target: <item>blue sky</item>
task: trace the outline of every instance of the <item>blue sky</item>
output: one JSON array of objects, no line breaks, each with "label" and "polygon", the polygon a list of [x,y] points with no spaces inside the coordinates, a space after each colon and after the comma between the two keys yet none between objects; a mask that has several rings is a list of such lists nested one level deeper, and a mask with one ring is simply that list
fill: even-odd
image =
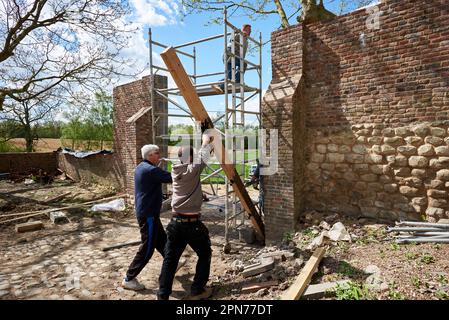
[{"label": "blue sky", "polygon": [[[224,30],[222,25],[208,23],[212,17],[218,17],[219,13],[213,14],[204,13],[190,15],[181,20],[182,9],[177,0],[162,1],[158,0],[130,0],[133,10],[132,22],[134,26],[138,26],[140,30],[132,40],[131,46],[123,53],[137,59],[137,67],[148,63],[149,59],[148,40],[148,28],[152,29],[153,40],[169,45],[177,45],[219,34],[223,34]],[[258,39],[260,33],[265,44],[262,51],[263,61],[262,85],[263,91],[267,88],[271,79],[270,33],[279,28],[280,23],[277,15],[269,15],[265,18],[252,21],[237,12],[229,19],[235,26],[239,27],[244,23],[250,23],[252,27],[252,36]],[[197,73],[207,73],[224,71],[224,66],[222,62],[222,55],[225,41],[221,38],[211,41],[196,45],[197,57]],[[213,118],[217,110],[224,112],[224,95],[210,98],[203,98],[203,102]],[[245,73],[245,82],[249,85],[258,87],[258,79],[255,71]],[[329,0],[325,2],[326,8],[338,14],[340,10],[340,0]],[[155,64],[165,67],[158,54],[163,49],[156,49],[153,54],[153,60]],[[188,73],[193,73],[193,68],[190,59],[180,56]],[[178,123],[192,123],[188,118],[169,118],[169,124]],[[199,79],[200,83],[208,82],[222,79],[222,76]],[[256,99],[248,103],[248,109],[257,110],[258,104]],[[253,49],[253,55],[246,56],[252,61],[258,61],[258,52]],[[173,106],[169,104],[170,113],[181,113]],[[355,9],[351,2],[344,12],[349,12]],[[182,96],[174,99],[185,106]],[[290,20],[291,25],[296,23],[296,16]],[[254,117],[248,117],[247,122],[255,121]],[[191,53],[193,47],[186,47],[186,51]],[[142,75],[150,74],[148,68]],[[169,78],[170,86],[174,86],[173,81]],[[129,81],[121,78],[121,83]]]}]

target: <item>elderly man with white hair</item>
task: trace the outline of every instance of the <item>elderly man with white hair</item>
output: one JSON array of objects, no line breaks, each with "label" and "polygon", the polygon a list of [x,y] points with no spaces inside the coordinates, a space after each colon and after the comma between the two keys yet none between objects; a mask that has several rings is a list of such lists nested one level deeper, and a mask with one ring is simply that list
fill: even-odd
[{"label": "elderly man with white hair", "polygon": [[135,187],[135,206],[136,214],[140,230],[142,242],[132,262],[129,267],[122,285],[125,289],[136,290],[146,289],[136,278],[152,257],[155,247],[164,257],[164,248],[166,243],[167,237],[160,219],[160,211],[162,204],[162,183],[172,183],[171,173],[163,170],[159,166],[161,160],[159,147],[155,145],[150,144],[142,147],[141,149],[143,161],[136,167],[134,179]]}]

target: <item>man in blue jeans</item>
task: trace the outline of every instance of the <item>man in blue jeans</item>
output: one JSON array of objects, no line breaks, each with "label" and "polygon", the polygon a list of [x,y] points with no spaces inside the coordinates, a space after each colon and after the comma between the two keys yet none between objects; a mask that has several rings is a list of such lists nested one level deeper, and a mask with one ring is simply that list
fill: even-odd
[{"label": "man in blue jeans", "polygon": [[[236,61],[235,62],[235,82],[240,84],[240,67],[241,69],[240,60],[239,56],[244,59],[248,48],[248,42],[247,38],[251,33],[251,25],[245,23],[242,28],[243,38],[242,38],[240,33],[238,32],[235,33],[234,39],[231,39],[231,43],[227,47],[227,76],[228,80],[232,80],[232,60]],[[224,91],[224,84],[221,84],[219,87],[215,87],[218,91],[218,88],[222,91]],[[242,71],[244,72],[247,64],[243,63],[244,67]],[[232,50],[232,42],[234,42],[234,53]],[[232,54],[238,56],[234,58]],[[242,54],[240,49],[242,46]],[[224,79],[220,80],[223,81]]]},{"label": "man in blue jeans", "polygon": [[203,298],[208,298],[212,292],[212,288],[206,288],[210,273],[211,255],[211,244],[207,227],[200,220],[203,197],[201,187],[200,174],[205,167],[211,151],[212,147],[209,136],[203,134],[203,143],[201,148],[198,153],[199,158],[194,161],[194,152],[193,148],[189,146],[180,148],[178,152],[178,156],[181,160],[181,164],[173,166],[172,171],[173,186],[172,189],[172,205],[173,217],[167,227],[167,241],[165,249],[165,254],[160,277],[159,278],[159,290],[156,297],[160,300],[168,300],[172,290],[172,286],[178,262],[187,245],[189,245],[196,253],[198,257],[194,279],[191,288],[191,300],[197,300]]},{"label": "man in blue jeans", "polygon": [[136,278],[152,257],[155,247],[163,257],[166,241],[166,234],[160,220],[160,212],[162,204],[162,183],[171,183],[172,180],[170,172],[165,171],[158,167],[160,163],[160,152],[158,146],[149,144],[142,147],[141,149],[143,161],[136,167],[134,176],[135,190],[135,208],[137,219],[139,225],[142,243],[129,267],[125,278],[122,283],[123,288],[136,291],[146,289],[143,285],[139,283]]}]

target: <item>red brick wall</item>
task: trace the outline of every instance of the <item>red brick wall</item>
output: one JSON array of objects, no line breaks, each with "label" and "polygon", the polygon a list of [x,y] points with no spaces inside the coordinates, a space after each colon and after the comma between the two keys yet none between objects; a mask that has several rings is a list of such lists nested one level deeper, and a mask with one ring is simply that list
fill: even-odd
[{"label": "red brick wall", "polygon": [[33,153],[0,153],[0,172],[6,173],[19,172],[24,172],[31,169],[41,169],[49,173],[55,173],[57,169],[57,165],[56,152],[51,152],[41,153],[35,152]]},{"label": "red brick wall", "polygon": [[263,180],[265,211],[265,227],[268,241],[279,239],[285,231],[291,231],[295,226],[296,218],[300,211],[301,199],[298,193],[302,184],[298,182],[299,177],[296,165],[304,162],[303,155],[304,148],[299,148],[303,143],[302,139],[304,135],[305,123],[299,115],[304,113],[304,104],[299,103],[301,94],[298,89],[301,81],[301,73],[303,54],[302,49],[303,29],[299,26],[272,33],[271,39],[272,45],[272,65],[273,79],[263,99],[262,112],[262,125],[268,134],[270,129],[277,129],[279,142],[278,166],[279,170],[277,174],[264,176]]},{"label": "red brick wall", "polygon": [[[421,1],[397,0],[385,2],[378,6],[380,10],[379,29],[369,29],[366,25],[369,13],[363,9],[327,22],[311,24],[306,27],[306,54],[304,70],[306,77],[306,88],[309,101],[306,124],[311,127],[324,127],[363,123],[384,123],[394,127],[417,121],[445,120],[449,118],[448,88],[449,84],[449,1],[437,0]],[[362,45],[361,35],[364,35],[365,46]]]},{"label": "red brick wall", "polygon": [[[116,87],[113,91],[114,107],[114,150],[117,155],[117,159],[125,180],[124,186],[128,193],[132,193],[134,188],[134,170],[138,163],[142,161],[140,148],[146,144],[152,144],[151,111],[147,112],[136,121],[128,124],[126,121],[143,107],[151,107],[151,101],[150,84],[151,78],[148,76],[136,81]],[[155,95],[154,100],[156,113],[167,113],[167,102],[157,95]],[[157,135],[167,134],[167,117],[162,116],[157,123]],[[164,76],[155,76],[155,88],[167,88],[167,78]],[[162,155],[166,157],[167,151],[167,147],[163,140],[159,139],[154,143],[161,147]]]}]

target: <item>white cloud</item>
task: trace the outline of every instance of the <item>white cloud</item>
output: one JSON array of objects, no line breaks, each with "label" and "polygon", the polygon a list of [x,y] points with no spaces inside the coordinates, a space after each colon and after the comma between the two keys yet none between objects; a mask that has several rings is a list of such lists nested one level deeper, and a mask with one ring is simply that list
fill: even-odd
[{"label": "white cloud", "polygon": [[134,8],[133,18],[135,22],[143,25],[156,26],[161,26],[176,23],[176,17],[178,13],[178,6],[175,1],[171,0],[166,1],[156,0],[131,0],[130,2]]}]

